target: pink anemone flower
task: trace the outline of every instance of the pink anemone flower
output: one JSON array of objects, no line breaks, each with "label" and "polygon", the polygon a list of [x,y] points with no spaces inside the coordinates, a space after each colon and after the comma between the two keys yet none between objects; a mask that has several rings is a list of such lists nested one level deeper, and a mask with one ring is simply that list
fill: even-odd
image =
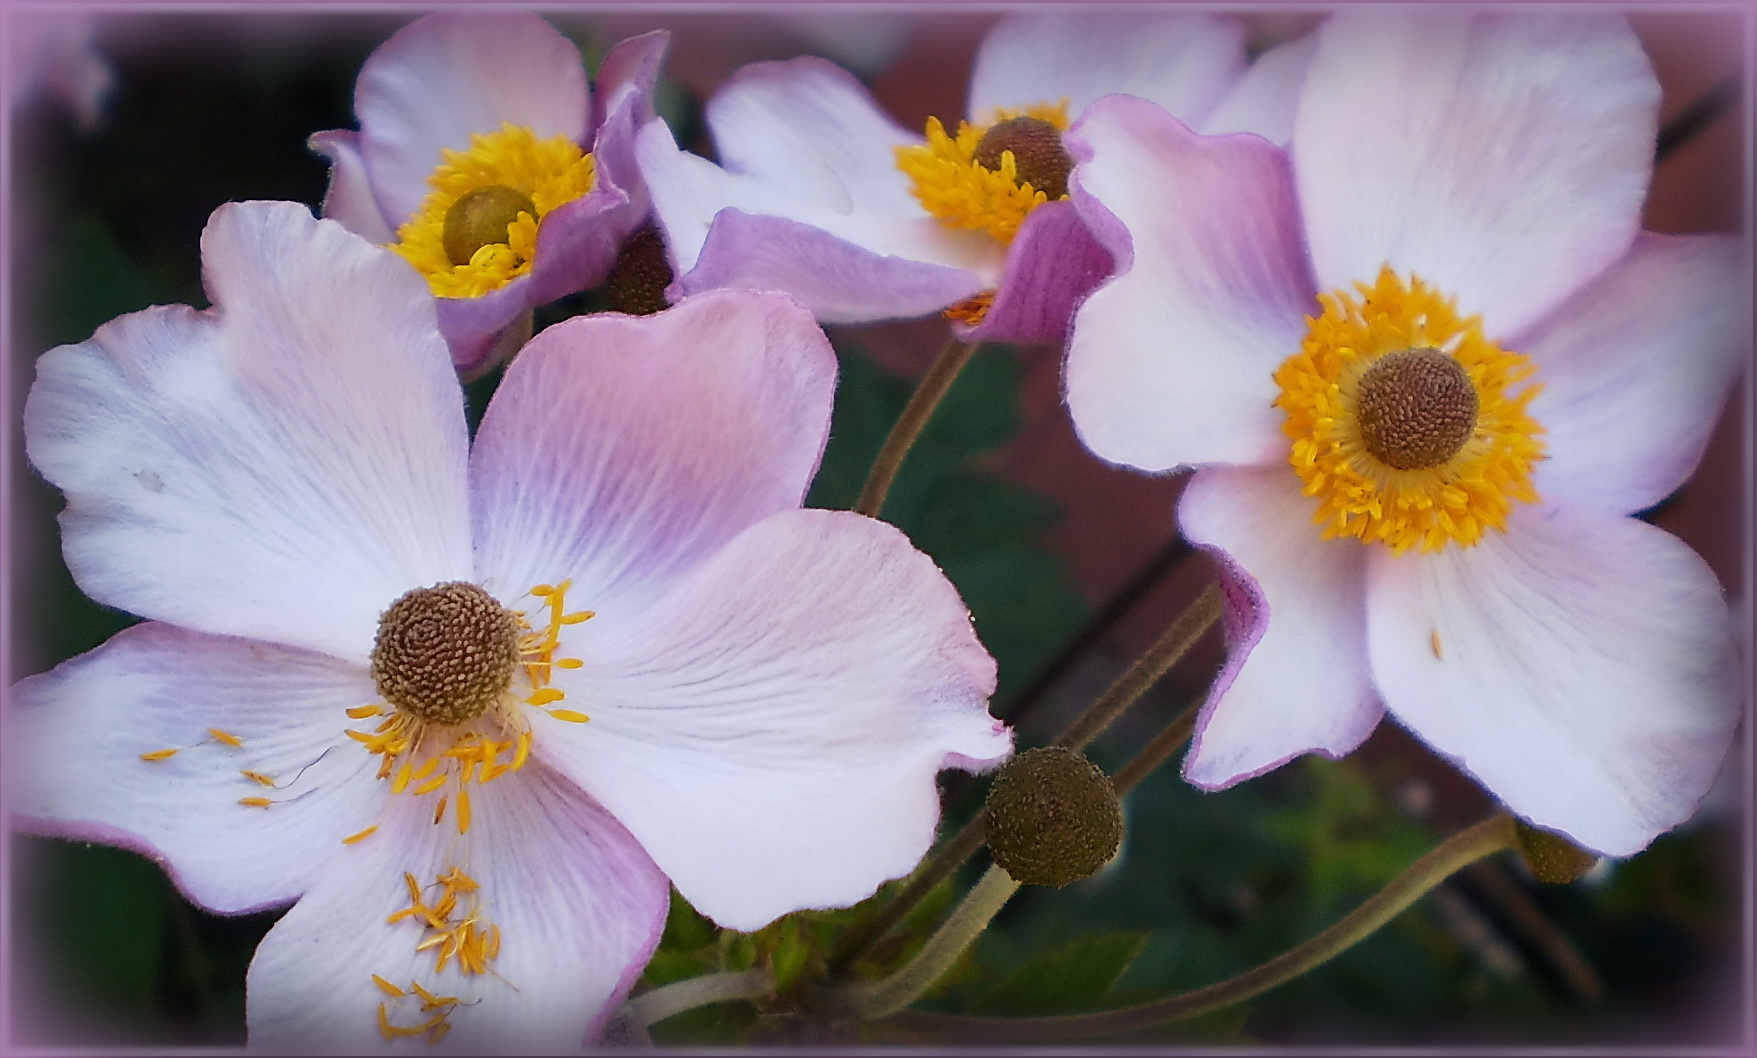
[{"label": "pink anemone flower", "polygon": [[671,256],[676,296],[727,286],[787,290],[827,323],[863,323],[945,311],[961,340],[1062,341],[1075,302],[1110,272],[1110,256],[1089,235],[1064,193],[1070,161],[1061,134],[1095,99],[1119,91],[1148,99],[1194,123],[1215,119],[1228,131],[1275,125],[1290,103],[1298,54],[1281,55],[1240,84],[1245,67],[1242,25],[1231,19],[1206,15],[1127,14],[1105,11],[1008,16],[987,33],[976,59],[967,107],[973,121],[952,129],[931,118],[924,136],[895,124],[850,73],[816,57],[753,64],[736,73],[706,107],[720,164],[680,151],[663,121],[650,122],[637,134],[636,155]]},{"label": "pink anemone flower", "polygon": [[1732,236],[1668,237],[1638,230],[1653,161],[1659,89],[1639,42],[1620,16],[1362,9],[1339,13],[1318,30],[1287,151],[1251,135],[1203,137],[1144,100],[1101,100],[1069,135],[1077,158],[1074,200],[1121,267],[1077,312],[1066,360],[1066,397],[1080,437],[1101,458],[1152,472],[1198,467],[1179,504],[1184,536],[1216,556],[1227,593],[1229,658],[1201,714],[1184,775],[1201,788],[1220,789],[1312,751],[1339,757],[1361,744],[1386,711],[1526,819],[1605,855],[1630,855],[1691,815],[1718,773],[1740,715],[1742,677],[1728,610],[1710,568],[1680,540],[1634,517],[1678,488],[1697,463],[1748,342],[1741,248]]},{"label": "pink anemone flower", "polygon": [[934,840],[941,767],[989,767],[1010,753],[1010,733],[985,711],[996,673],[953,586],[892,526],[851,513],[799,509],[827,437],[836,360],[808,313],[780,294],[705,294],[656,317],[582,317],[545,329],[510,366],[471,444],[460,389],[424,282],[395,257],[290,203],[244,203],[218,209],[202,240],[211,311],[165,306],[126,316],[42,358],[23,421],[30,460],[68,499],[62,521],[68,566],[93,599],[148,617],[95,650],[15,685],[7,742],[13,810],[35,832],[133,847],[163,864],[189,899],[222,914],[295,903],[263,940],[248,971],[247,1016],[252,1045],[353,1054],[401,1042],[440,1043],[464,1053],[545,1052],[593,1041],[654,950],[668,907],[667,881],[717,923],[748,931],[796,909],[850,905],[912,868]]},{"label": "pink anemone flower", "polygon": [[604,57],[594,96],[576,46],[534,13],[444,12],[422,18],[397,31],[365,61],[356,85],[355,106],[361,129],[316,132],[309,144],[332,161],[331,184],[322,207],[324,214],[373,242],[393,246],[425,277],[438,300],[440,323],[460,372],[475,376],[506,358],[530,332],[514,325],[526,311],[604,281],[629,235],[644,221],[650,208],[632,159],[633,136],[639,125],[653,118],[651,98],[667,37],[656,31],[620,43]]}]

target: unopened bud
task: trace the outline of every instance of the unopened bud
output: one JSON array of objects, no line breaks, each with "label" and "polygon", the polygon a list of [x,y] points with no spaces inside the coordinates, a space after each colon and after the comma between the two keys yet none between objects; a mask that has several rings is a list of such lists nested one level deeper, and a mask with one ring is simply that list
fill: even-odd
[{"label": "unopened bud", "polygon": [[1515,844],[1522,858],[1533,875],[1541,881],[1553,884],[1565,884],[1577,880],[1595,866],[1599,858],[1596,854],[1580,848],[1560,835],[1531,826],[1522,820],[1515,820]]},{"label": "unopened bud", "polygon": [[1016,757],[1001,769],[990,789],[984,809],[987,822],[987,842],[996,863],[1019,883],[1060,887],[1093,874],[1114,856],[1119,846],[1123,827],[1120,802],[1108,777],[1081,754],[1061,747],[1032,749]]}]

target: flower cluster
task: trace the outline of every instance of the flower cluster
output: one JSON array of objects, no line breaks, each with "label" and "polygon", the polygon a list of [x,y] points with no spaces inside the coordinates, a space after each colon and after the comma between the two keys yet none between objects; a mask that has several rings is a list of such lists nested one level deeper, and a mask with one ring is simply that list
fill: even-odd
[{"label": "flower cluster", "polygon": [[[899,126],[854,75],[819,57],[757,62],[732,75],[705,105],[716,160],[686,151],[654,104],[669,38],[656,31],[610,47],[589,77],[578,47],[537,14],[481,11],[430,14],[390,35],[358,73],[355,129],[310,136],[332,168],[320,218],[295,202],[231,202],[213,212],[200,247],[210,309],[166,305],[127,315],[41,357],[22,417],[30,464],[65,497],[61,543],[70,572],[91,599],[144,619],[98,648],[13,685],[7,719],[10,805],[33,832],[130,847],[161,863],[192,902],[224,914],[287,906],[247,972],[250,1044],[275,1049],[547,1052],[597,1044],[660,943],[672,890],[720,927],[751,932],[797,910],[850,907],[912,871],[936,842],[940,770],[989,771],[1013,754],[1013,733],[988,712],[997,669],[953,583],[902,531],[873,517],[803,507],[829,438],[839,365],[823,326],[940,315],[957,341],[1055,342],[1065,349],[1065,403],[1078,438],[1101,460],[1149,473],[1191,470],[1176,524],[1217,566],[1228,657],[1198,716],[1184,778],[1219,790],[1304,755],[1351,753],[1388,713],[1529,824],[1603,856],[1629,856],[1692,816],[1718,775],[1744,704],[1739,651],[1716,576],[1684,543],[1640,519],[1692,474],[1749,343],[1738,308],[1749,279],[1735,238],[1642,232],[1660,92],[1628,22],[1600,13],[1353,9],[1250,58],[1244,21],[1222,14],[1092,11],[1006,15],[979,45],[964,114]],[[1104,795],[1104,833],[1073,872],[1037,836],[1067,822],[1055,781],[1004,857],[1065,885],[1113,856],[1124,819],[1097,767],[1059,745],[1054,759]],[[535,330],[535,311],[607,283],[641,283],[652,312],[585,312]],[[472,429],[461,385],[499,369],[490,401]]]}]

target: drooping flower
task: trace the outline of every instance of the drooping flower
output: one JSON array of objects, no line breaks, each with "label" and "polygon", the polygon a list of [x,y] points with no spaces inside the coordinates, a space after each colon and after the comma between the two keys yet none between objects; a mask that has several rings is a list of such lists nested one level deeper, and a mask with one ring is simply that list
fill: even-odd
[{"label": "drooping flower", "polygon": [[1740,298],[1749,286],[1732,236],[1668,237],[1638,230],[1654,149],[1659,86],[1629,25],[1611,16],[1359,9],[1335,15],[1318,33],[1287,152],[1253,136],[1202,137],[1143,100],[1103,100],[1072,133],[1076,203],[1119,263],[1119,273],[1081,306],[1067,357],[1067,399],[1081,438],[1101,458],[1151,471],[1198,467],[1180,502],[1183,534],[1217,556],[1228,595],[1229,659],[1203,711],[1184,775],[1201,788],[1222,788],[1310,751],[1338,757],[1359,745],[1386,711],[1530,821],[1607,855],[1629,855],[1690,816],[1717,774],[1739,716],[1742,683],[1727,610],[1712,572],[1683,542],[1633,517],[1677,489],[1697,462],[1745,347]]},{"label": "drooping flower", "polygon": [[1062,130],[1094,100],[1117,91],[1144,97],[1195,123],[1217,116],[1232,128],[1253,128],[1290,108],[1284,57],[1279,54],[1230,107],[1225,105],[1244,68],[1242,27],[1231,19],[1202,15],[1103,12],[1012,15],[998,22],[981,44],[970,86],[968,121],[953,129],[932,118],[923,137],[892,122],[854,77],[816,57],[754,64],[734,75],[706,108],[720,164],[680,151],[663,121],[651,122],[639,131],[635,151],[672,259],[680,295],[727,286],[787,290],[826,322],[853,323],[910,317],[946,310],[962,340],[1061,341],[1074,303],[1110,271],[1109,255],[1090,238],[1064,194],[1069,161],[1061,144]]},{"label": "drooping flower", "polygon": [[75,578],[95,599],[149,618],[95,650],[15,685],[7,741],[14,810],[36,831],[132,847],[163,863],[190,899],[226,914],[296,902],[262,942],[249,971],[247,1016],[253,1045],[350,1053],[402,1040],[486,1053],[574,1048],[594,1037],[653,951],[667,908],[667,879],[701,911],[728,927],[751,930],[793,909],[851,904],[915,865],[935,834],[940,767],[985,768],[1010,752],[1010,735],[984,709],[996,674],[953,587],[896,529],[851,513],[799,509],[826,439],[836,362],[810,315],[782,295],[719,291],[650,317],[587,316],[544,329],[510,366],[471,445],[460,391],[424,282],[392,255],[289,203],[246,203],[217,210],[202,242],[212,310],[149,308],[44,356],[24,414],[29,458],[65,494],[64,549]]},{"label": "drooping flower", "polygon": [[323,213],[374,242],[391,246],[424,276],[438,301],[441,325],[460,371],[476,374],[508,355],[523,336],[508,329],[525,311],[604,281],[626,239],[646,218],[649,204],[632,161],[633,134],[653,117],[651,96],[667,38],[659,31],[618,43],[604,58],[593,95],[577,48],[534,13],[450,12],[426,16],[397,31],[366,60],[356,86],[355,107],[361,130],[317,132],[309,142],[334,165]]}]

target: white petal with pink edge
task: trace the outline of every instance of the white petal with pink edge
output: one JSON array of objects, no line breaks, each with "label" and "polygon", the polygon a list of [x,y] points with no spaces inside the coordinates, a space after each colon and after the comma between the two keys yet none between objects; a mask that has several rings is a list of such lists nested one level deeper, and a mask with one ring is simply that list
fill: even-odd
[{"label": "white petal with pink edge", "polygon": [[1633,519],[1580,506],[1516,509],[1505,534],[1490,533],[1477,546],[1433,554],[1374,552],[1368,570],[1368,640],[1374,676],[1389,711],[1417,735],[1465,769],[1518,814],[1604,855],[1629,856],[1690,817],[1719,772],[1740,715],[1743,681],[1726,605],[1712,571],[1686,545],[1663,531]]},{"label": "white petal with pink edge", "polygon": [[1203,14],[1132,13],[1114,9],[1008,15],[985,35],[972,74],[967,115],[973,122],[991,122],[996,108],[1017,109],[1067,98],[1070,117],[1077,117],[1090,103],[1107,94],[1121,93],[1149,100],[1191,124],[1208,115],[1245,69],[1243,25],[1233,18]]},{"label": "white petal with pink edge", "polygon": [[1093,105],[1068,137],[1076,159],[1074,202],[1099,240],[1115,255],[1121,275],[1093,293],[1075,315],[1066,364],[1067,402],[1081,440],[1103,459],[1153,471],[1209,462],[1259,463],[1285,455],[1272,371],[1298,348],[1304,332],[1303,314],[1317,308],[1305,267],[1287,159],[1281,149],[1252,136],[1201,138],[1152,103],[1116,96]]},{"label": "white petal with pink edge", "polygon": [[364,662],[382,609],[408,588],[471,576],[463,402],[424,282],[399,259],[289,202],[222,205],[203,234],[203,258],[212,311],[157,307],[113,320],[83,344],[55,349],[42,358],[24,413],[26,448],[34,464],[69,500],[62,518],[64,552],[80,588],[99,602],[196,629],[300,646]]},{"label": "white petal with pink edge", "polygon": [[1638,40],[1620,15],[1576,11],[1470,13],[1462,9],[1432,7],[1343,9],[1318,30],[1319,44],[1306,78],[1292,146],[1316,276],[1326,291],[1372,281],[1385,263],[1454,295],[1463,314],[1483,314],[1487,336],[1498,339],[1527,326],[1624,253],[1635,235],[1651,171],[1659,88]]},{"label": "white petal with pink edge", "polygon": [[1534,482],[1540,494],[1623,513],[1650,508],[1680,486],[1695,469],[1750,345],[1751,281],[1737,236],[1671,236],[1643,233],[1629,254],[1511,346],[1535,360],[1542,389],[1529,408],[1544,429],[1548,458],[1536,466]]},{"label": "white petal with pink edge", "polygon": [[[273,927],[256,952],[247,977],[247,1018],[252,1049],[313,1053],[375,1053],[392,1048],[378,1019],[395,1029],[430,1028],[395,1038],[396,1048],[426,1052],[441,1019],[448,1025],[436,1049],[445,1054],[568,1053],[593,1044],[612,1008],[633,985],[657,943],[669,903],[666,881],[624,829],[588,797],[535,762],[516,773],[473,788],[471,828],[460,836],[450,822],[434,826],[429,799],[402,794],[390,797],[378,831],[332,856],[305,897]],[[455,956],[438,968],[445,942],[418,952],[416,947],[444,931],[413,915],[387,922],[413,903],[404,873],[414,875],[424,906],[442,906],[448,887],[457,893],[455,906],[439,917],[449,931],[474,914],[473,930],[499,929],[499,951],[482,972],[467,972]],[[455,868],[478,887],[467,892],[448,872]],[[429,1007],[414,983],[436,1000],[455,1000]],[[396,996],[373,981],[374,974],[405,995]]]},{"label": "white petal with pink edge", "polygon": [[1301,91],[1316,45],[1316,35],[1309,34],[1270,49],[1253,62],[1219,106],[1196,126],[1206,135],[1247,132],[1259,135],[1283,147],[1292,139]]},{"label": "white petal with pink edge", "polygon": [[730,172],[757,179],[783,197],[816,203],[838,212],[870,212],[897,217],[921,216],[923,211],[910,192],[910,181],[897,165],[894,147],[920,145],[923,134],[906,130],[890,119],[853,75],[823,59],[804,57],[785,61],[752,64],[736,72],[707,104],[706,113],[721,165]]},{"label": "white petal with pink edge", "polygon": [[745,528],[776,512],[799,507],[827,438],[836,368],[834,352],[809,313],[784,295],[725,290],[688,299],[664,313],[643,317],[607,315],[569,320],[546,329],[525,347],[502,381],[482,422],[472,457],[478,564],[486,588],[508,603],[537,583],[575,582],[568,601],[608,616],[638,610]]},{"label": "white petal with pink edge", "polygon": [[346,129],[314,133],[308,140],[308,147],[329,159],[332,164],[329,185],[322,203],[320,215],[337,221],[354,233],[371,242],[382,245],[396,241],[395,229],[385,219],[374,196],[361,152],[358,133]]},{"label": "white petal with pink edge", "polygon": [[591,101],[582,61],[576,47],[540,17],[529,12],[475,11],[433,14],[405,26],[374,51],[363,66],[356,85],[355,108],[361,127],[363,151],[374,190],[384,214],[398,225],[408,218],[428,195],[428,178],[442,160],[441,149],[468,150],[472,134],[499,132],[504,122],[529,128],[541,140],[561,135],[589,149]]},{"label": "white petal with pink edge", "polygon": [[[220,913],[239,913],[289,901],[305,890],[318,866],[377,815],[384,791],[373,777],[377,763],[343,732],[354,723],[344,711],[378,698],[367,671],[322,655],[248,640],[211,636],[152,621],[125,630],[97,649],[15,685],[5,744],[12,811],[34,832],[122,845],[159,859],[191,900]],[[141,758],[168,749],[177,751],[161,760]],[[247,798],[266,798],[271,804],[241,804]]]},{"label": "white petal with pink edge", "polygon": [[544,758],[588,789],[630,829],[691,904],[726,927],[750,931],[791,910],[850,905],[913,868],[932,843],[940,809],[934,776],[943,766],[988,767],[1010,753],[1011,733],[986,713],[985,700],[994,688],[995,664],[978,642],[963,604],[939,570],[893,527],[849,512],[799,511],[775,516],[749,529],[632,622],[586,622],[564,646],[585,665],[556,675],[570,705],[592,717],[584,725],[534,718]]},{"label": "white petal with pink edge", "polygon": [[1223,577],[1247,597],[1248,618],[1228,626],[1228,660],[1204,705],[1183,770],[1187,780],[1203,789],[1218,789],[1265,772],[1310,751],[1337,758],[1355,749],[1375,727],[1383,712],[1368,675],[1363,597],[1366,549],[1354,540],[1322,540],[1311,520],[1313,500],[1301,494],[1298,479],[1287,465],[1246,468],[1211,468],[1197,472],[1183,493],[1179,509],[1181,530],[1191,543],[1214,553]]}]

